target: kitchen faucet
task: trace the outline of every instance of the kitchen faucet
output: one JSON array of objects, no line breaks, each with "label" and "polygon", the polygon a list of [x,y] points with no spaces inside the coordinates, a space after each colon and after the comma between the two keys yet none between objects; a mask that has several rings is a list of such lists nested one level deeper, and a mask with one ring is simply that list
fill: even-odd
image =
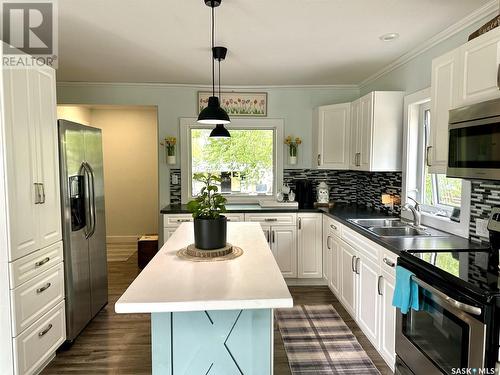
[{"label": "kitchen faucet", "polygon": [[406,203],[401,209],[406,210],[412,212],[413,218],[413,223],[415,227],[419,228],[421,225],[420,203],[414,199],[410,197],[407,198],[410,199],[415,202],[415,206],[410,205],[412,204]]}]

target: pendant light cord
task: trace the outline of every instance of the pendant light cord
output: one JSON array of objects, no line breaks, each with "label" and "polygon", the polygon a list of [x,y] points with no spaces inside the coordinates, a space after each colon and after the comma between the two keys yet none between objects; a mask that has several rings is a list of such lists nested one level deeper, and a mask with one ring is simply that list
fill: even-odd
[{"label": "pendant light cord", "polygon": [[213,92],[213,96],[215,96],[215,64],[213,56],[213,52],[215,44],[215,35],[214,37],[215,31],[215,24],[214,20],[215,16],[215,7],[214,0],[211,0],[212,14],[212,48],[211,52],[212,68],[212,80]]},{"label": "pendant light cord", "polygon": [[219,100],[222,101],[221,92],[221,61],[222,60],[218,59],[218,78],[219,82],[218,89]]}]

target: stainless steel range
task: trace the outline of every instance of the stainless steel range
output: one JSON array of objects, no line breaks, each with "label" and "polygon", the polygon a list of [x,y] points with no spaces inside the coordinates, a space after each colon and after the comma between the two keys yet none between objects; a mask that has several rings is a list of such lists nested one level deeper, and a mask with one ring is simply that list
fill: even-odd
[{"label": "stainless steel range", "polygon": [[420,287],[421,307],[419,311],[411,311],[407,314],[402,314],[398,309],[396,333],[396,374],[432,375],[437,374],[463,374],[468,370],[472,374],[492,374],[499,370],[500,286],[499,269],[500,229],[500,208],[494,210],[489,226],[491,248],[480,251],[409,251],[401,254],[398,264],[415,273],[414,280]]}]

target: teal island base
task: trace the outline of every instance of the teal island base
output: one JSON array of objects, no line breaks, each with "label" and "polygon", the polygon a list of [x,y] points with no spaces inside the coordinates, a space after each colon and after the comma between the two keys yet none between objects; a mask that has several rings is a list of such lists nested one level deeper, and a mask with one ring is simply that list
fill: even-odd
[{"label": "teal island base", "polygon": [[237,375],[241,374],[250,375],[272,375],[273,357],[273,309],[251,309],[249,310],[232,310],[162,313],[152,313],[151,321],[152,337],[152,370],[154,375]]}]

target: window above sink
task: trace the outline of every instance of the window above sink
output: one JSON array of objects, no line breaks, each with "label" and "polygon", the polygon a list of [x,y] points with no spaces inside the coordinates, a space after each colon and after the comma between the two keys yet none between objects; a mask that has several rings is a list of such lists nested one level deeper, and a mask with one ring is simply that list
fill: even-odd
[{"label": "window above sink", "polygon": [[194,173],[209,173],[217,175],[222,180],[218,187],[220,192],[228,199],[228,203],[256,203],[263,199],[273,199],[283,180],[283,120],[269,119],[233,119],[231,124],[227,126],[232,138],[209,138],[210,133],[213,127],[198,124],[195,119],[180,119],[181,175],[181,194],[182,202],[186,203],[199,193],[201,187],[193,178]]}]

